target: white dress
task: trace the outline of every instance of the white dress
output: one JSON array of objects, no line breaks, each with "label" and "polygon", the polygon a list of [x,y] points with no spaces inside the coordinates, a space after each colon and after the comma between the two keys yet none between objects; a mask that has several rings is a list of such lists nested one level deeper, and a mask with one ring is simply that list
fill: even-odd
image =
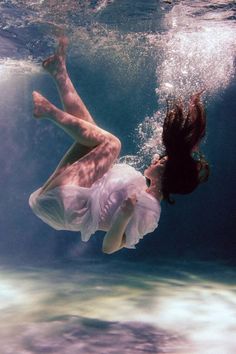
[{"label": "white dress", "polygon": [[125,230],[126,238],[125,248],[135,248],[135,246],[144,235],[153,231],[158,225],[161,209],[159,201],[145,191],[147,187],[145,177],[139,172],[132,167],[126,164],[115,164],[105,175],[93,184],[90,188],[86,188],[75,185],[62,185],[48,191],[39,195],[41,188],[32,193],[29,199],[30,206],[35,214],[46,223],[57,230],[61,230],[80,231],[82,240],[87,242],[96,230],[109,230],[122,202],[134,193],[137,195],[137,201],[134,212]]}]

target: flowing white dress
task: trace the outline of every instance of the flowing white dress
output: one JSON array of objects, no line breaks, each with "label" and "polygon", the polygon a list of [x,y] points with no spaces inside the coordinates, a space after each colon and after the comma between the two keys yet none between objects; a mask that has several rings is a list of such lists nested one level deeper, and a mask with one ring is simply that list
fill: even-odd
[{"label": "flowing white dress", "polygon": [[57,230],[61,230],[80,231],[82,240],[87,242],[96,230],[109,230],[122,202],[134,193],[137,195],[137,201],[134,212],[125,230],[126,238],[125,248],[133,248],[145,234],[153,232],[158,225],[161,209],[159,201],[145,191],[147,187],[145,177],[139,172],[132,167],[126,164],[115,164],[105,175],[93,184],[90,188],[86,188],[75,185],[64,185],[56,187],[40,195],[41,188],[32,193],[29,199],[30,206],[35,214],[46,223]]}]

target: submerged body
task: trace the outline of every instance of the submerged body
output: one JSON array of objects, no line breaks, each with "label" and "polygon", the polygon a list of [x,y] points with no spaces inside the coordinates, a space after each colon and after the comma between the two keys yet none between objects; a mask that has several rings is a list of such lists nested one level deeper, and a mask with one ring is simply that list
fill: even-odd
[{"label": "submerged body", "polygon": [[164,196],[168,200],[170,192],[183,194],[191,192],[200,183],[207,179],[199,173],[206,169],[202,161],[195,161],[191,154],[197,147],[205,132],[205,118],[199,99],[201,93],[194,95],[191,101],[187,117],[183,117],[183,107],[176,104],[172,110],[168,110],[163,129],[163,142],[166,148],[167,155],[158,159],[144,171],[144,176],[129,165],[121,164],[116,164],[121,148],[121,142],[117,137],[102,128],[98,127],[75,89],[68,75],[65,62],[66,38],[61,38],[56,54],[44,61],[43,66],[53,77],[57,85],[65,111],[59,109],[37,92],[33,92],[34,108],[34,116],[39,119],[47,118],[66,132],[75,141],[63,157],[56,169],[43,186],[32,194],[29,201],[31,207],[37,216],[57,230],[81,231],[83,241],[88,241],[91,235],[97,230],[107,231],[103,241],[103,252],[112,253],[124,247],[133,248],[144,235],[153,231],[157,227],[160,216],[160,203]]},{"label": "submerged body", "polygon": [[29,203],[35,214],[45,222],[55,229],[59,230],[80,231],[82,240],[86,242],[97,230],[108,231],[111,227],[122,204],[130,195],[135,194],[137,199],[133,214],[126,227],[125,232],[126,238],[123,247],[130,248],[135,248],[135,246],[143,236],[154,231],[158,225],[161,210],[159,201],[150,194],[146,192],[147,187],[144,176],[132,167],[125,164],[115,164],[103,177],[98,180],[89,188],[79,186],[75,184],[68,184],[56,187],[44,193],[40,194],[41,188],[34,192],[30,197]]}]

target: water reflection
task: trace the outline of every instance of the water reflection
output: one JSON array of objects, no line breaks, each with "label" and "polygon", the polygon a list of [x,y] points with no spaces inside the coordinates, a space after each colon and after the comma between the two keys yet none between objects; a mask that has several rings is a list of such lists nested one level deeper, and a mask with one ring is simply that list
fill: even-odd
[{"label": "water reflection", "polygon": [[227,268],[214,265],[177,265],[149,267],[142,265],[142,271],[127,263],[92,264],[91,263],[72,264],[65,268],[57,267],[45,269],[33,268],[10,269],[2,267],[0,273],[1,280],[0,293],[1,312],[0,335],[1,353],[105,353],[189,353],[194,354],[205,353],[233,354],[236,349],[236,341],[233,336],[236,328],[236,298],[235,273]]}]

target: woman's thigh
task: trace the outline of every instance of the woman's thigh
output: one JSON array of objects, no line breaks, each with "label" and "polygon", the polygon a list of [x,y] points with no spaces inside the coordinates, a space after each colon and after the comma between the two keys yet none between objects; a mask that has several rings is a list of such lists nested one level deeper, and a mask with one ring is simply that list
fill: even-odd
[{"label": "woman's thigh", "polygon": [[84,146],[77,142],[74,142],[69,149],[62,158],[57,168],[57,170],[66,168],[86,155],[92,150],[92,148]]},{"label": "woman's thigh", "polygon": [[108,139],[94,148],[85,155],[78,160],[69,165],[63,169],[63,167],[59,175],[57,175],[43,191],[48,190],[60,185],[71,184],[78,185],[82,187],[91,187],[91,185],[105,174],[110,168],[119,155],[121,144],[118,138],[114,137],[110,139]]}]

